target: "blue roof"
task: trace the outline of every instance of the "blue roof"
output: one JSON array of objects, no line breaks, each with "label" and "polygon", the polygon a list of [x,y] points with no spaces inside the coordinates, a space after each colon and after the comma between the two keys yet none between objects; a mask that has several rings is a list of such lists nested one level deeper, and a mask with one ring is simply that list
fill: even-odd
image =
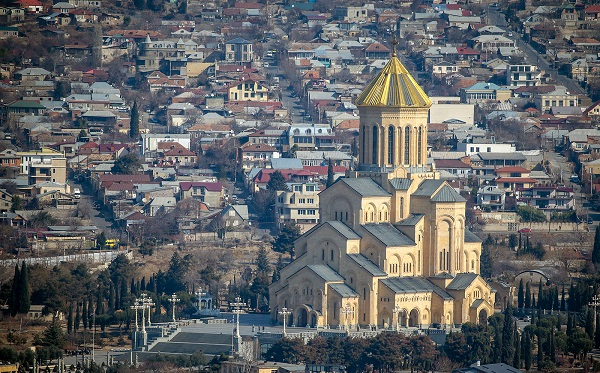
[{"label": "blue roof", "polygon": [[303,169],[303,167],[301,159],[295,158],[275,158],[271,159],[271,167],[274,169]]},{"label": "blue roof", "polygon": [[465,91],[476,90],[498,90],[503,88],[493,83],[481,82],[479,82],[465,89]]},{"label": "blue roof", "polygon": [[415,245],[414,241],[390,224],[386,223],[380,224],[366,224],[361,226],[366,230],[372,235],[386,246],[413,246]]},{"label": "blue roof", "polygon": [[387,276],[387,273],[380,269],[376,264],[372,262],[365,256],[361,254],[348,254],[349,258],[356,262],[356,264],[367,271],[373,276]]},{"label": "blue roof", "polygon": [[355,191],[362,196],[390,196],[390,193],[389,193],[373,180],[369,178],[340,178],[338,182],[343,182]]},{"label": "blue roof", "polygon": [[434,292],[443,299],[449,300],[453,299],[452,296],[426,279],[421,277],[389,277],[380,281],[396,294],[419,293]]}]

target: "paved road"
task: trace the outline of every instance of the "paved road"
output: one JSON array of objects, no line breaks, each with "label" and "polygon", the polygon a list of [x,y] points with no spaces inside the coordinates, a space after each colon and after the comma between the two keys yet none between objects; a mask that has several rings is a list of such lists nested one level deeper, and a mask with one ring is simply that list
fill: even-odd
[{"label": "paved road", "polygon": [[[515,41],[518,48],[523,51],[527,62],[533,65],[537,65],[542,70],[550,74],[553,79],[559,84],[565,86],[570,92],[580,94],[586,94],[585,90],[577,83],[573,80],[563,75],[559,75],[546,59],[544,55],[539,54],[536,50],[532,48],[530,44],[523,41],[518,33],[515,31],[513,36],[507,36]],[[509,31],[508,25],[504,16],[496,7],[488,7],[488,23],[499,27]]]}]

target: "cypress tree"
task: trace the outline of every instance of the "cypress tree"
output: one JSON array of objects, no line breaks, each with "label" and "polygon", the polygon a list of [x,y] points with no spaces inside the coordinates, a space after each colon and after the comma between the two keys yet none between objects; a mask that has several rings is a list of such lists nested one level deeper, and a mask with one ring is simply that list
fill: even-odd
[{"label": "cypress tree", "polygon": [[523,279],[521,278],[519,283],[518,296],[518,307],[521,311],[524,307],[524,300],[525,296],[524,292]]},{"label": "cypress tree", "polygon": [[572,335],[573,331],[573,321],[572,316],[569,312],[568,314],[567,323],[566,335],[569,337]]},{"label": "cypress tree", "polygon": [[538,328],[538,333],[537,338],[538,336],[537,343],[537,363],[538,371],[542,370],[541,369],[541,363],[543,362],[543,358],[542,339],[542,333],[541,328]]},{"label": "cypress tree", "polygon": [[109,312],[114,312],[115,310],[115,291],[114,286],[112,281],[110,281],[109,288],[109,293],[108,306]]},{"label": "cypress tree", "polygon": [[23,261],[20,273],[19,289],[19,312],[24,314],[28,313],[31,304],[30,301],[30,292],[28,276],[28,270],[25,261]]},{"label": "cypress tree", "polygon": [[597,315],[596,318],[596,322],[594,338],[594,344],[595,348],[600,348],[600,315]]},{"label": "cypress tree", "polygon": [[531,295],[532,297],[530,286],[530,282],[528,281],[525,286],[525,290],[524,305],[527,310],[530,310],[531,308]]},{"label": "cypress tree", "polygon": [[127,283],[125,279],[122,279],[120,283],[121,284],[120,289],[121,307],[124,307],[125,305],[126,299],[128,295],[127,290]]},{"label": "cypress tree", "polygon": [[556,361],[555,352],[555,342],[554,331],[552,328],[550,331],[550,358],[552,362],[554,362]]},{"label": "cypress tree", "polygon": [[500,363],[501,361],[502,349],[502,329],[500,324],[499,323],[494,326],[495,336],[494,334],[493,355],[493,363]]},{"label": "cypress tree", "polygon": [[592,255],[592,264],[596,264],[600,263],[600,226],[599,224],[596,228],[595,232],[593,248]]},{"label": "cypress tree", "polygon": [[139,136],[139,113],[137,103],[135,100],[133,106],[131,110],[130,123],[130,127],[129,134],[130,138],[134,139],[134,140],[138,138]]},{"label": "cypress tree", "polygon": [[68,334],[72,334],[73,330],[73,325],[74,321],[73,316],[73,308],[72,304],[70,304],[68,309],[67,324],[67,332]]},{"label": "cypress tree", "polygon": [[594,341],[594,321],[595,316],[591,308],[588,308],[586,314],[586,320],[585,331],[588,335],[591,340]]},{"label": "cypress tree", "polygon": [[86,299],[84,299],[83,302],[82,314],[82,318],[84,330],[87,330],[88,328],[88,304]]},{"label": "cypress tree", "polygon": [[531,305],[532,313],[534,313],[534,309],[536,308],[536,300],[535,295],[532,294],[532,300]]},{"label": "cypress tree", "polygon": [[564,312],[565,310],[566,312],[566,307],[565,292],[565,288],[563,283],[562,292],[560,307],[560,310]]},{"label": "cypress tree", "polygon": [[11,315],[14,316],[18,313],[20,306],[19,308],[20,293],[19,289],[20,281],[20,272],[18,264],[16,264],[13,279],[11,291],[11,297],[9,307]]},{"label": "cypress tree", "polygon": [[521,345],[519,338],[519,333],[515,322],[514,331],[514,353],[513,366],[517,368],[520,368],[521,364],[521,353],[520,349]]},{"label": "cypress tree", "polygon": [[137,296],[138,292],[137,294],[135,283],[135,279],[133,278],[131,278],[130,285],[130,292],[131,294],[135,294]]},{"label": "cypress tree", "polygon": [[501,362],[509,365],[513,363],[514,355],[514,339],[513,341],[514,330],[512,316],[512,308],[509,304],[505,310],[504,317],[504,321],[502,331],[502,341]]},{"label": "cypress tree", "polygon": [[532,351],[531,336],[529,330],[531,329],[528,328],[524,329],[524,335],[522,339],[522,350],[524,365],[525,369],[528,371],[530,370],[532,362]]},{"label": "cypress tree", "polygon": [[77,331],[80,329],[81,324],[81,320],[80,313],[81,311],[79,302],[77,302],[75,314],[74,323],[74,330]]},{"label": "cypress tree", "polygon": [[280,277],[280,272],[283,267],[284,267],[283,258],[282,254],[279,254],[277,262],[274,270],[272,276],[272,283],[279,281]]},{"label": "cypress tree", "polygon": [[141,292],[146,290],[146,279],[144,275],[141,280],[140,287]]},{"label": "cypress tree", "polygon": [[561,330],[561,316],[559,312],[557,315],[557,320],[556,327],[558,332],[562,331]]},{"label": "cypress tree", "polygon": [[331,158],[329,158],[328,163],[327,177],[326,188],[329,188],[334,182],[334,173],[333,164],[331,160]]},{"label": "cypress tree", "polygon": [[558,287],[554,287],[553,291],[554,297],[553,306],[553,310],[559,311],[560,309],[560,307]]}]

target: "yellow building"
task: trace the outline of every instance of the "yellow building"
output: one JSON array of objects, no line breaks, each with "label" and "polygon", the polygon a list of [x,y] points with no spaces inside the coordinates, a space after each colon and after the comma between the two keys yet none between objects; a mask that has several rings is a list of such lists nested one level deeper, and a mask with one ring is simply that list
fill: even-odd
[{"label": "yellow building", "polygon": [[43,149],[31,151],[18,152],[17,156],[21,157],[20,173],[24,175],[28,175],[28,181],[30,185],[48,182],[61,184],[65,184],[67,180],[66,156],[62,153],[48,148],[41,148]]},{"label": "yellow building", "polygon": [[297,240],[295,244],[296,259],[281,271],[281,279],[270,286],[271,318],[283,322],[280,312],[287,308],[287,325],[333,327],[416,327],[434,324],[449,325],[471,322],[486,322],[493,309],[496,293],[479,275],[481,240],[465,228],[465,199],[443,180],[427,160],[427,118],[431,101],[397,58],[394,52],[390,61],[356,100],[360,113],[360,162],[357,170],[349,172],[320,194],[320,223]]},{"label": "yellow building", "polygon": [[268,97],[269,91],[268,87],[258,82],[250,80],[246,80],[235,83],[232,83],[228,88],[228,97],[229,101],[253,101],[268,102]]}]

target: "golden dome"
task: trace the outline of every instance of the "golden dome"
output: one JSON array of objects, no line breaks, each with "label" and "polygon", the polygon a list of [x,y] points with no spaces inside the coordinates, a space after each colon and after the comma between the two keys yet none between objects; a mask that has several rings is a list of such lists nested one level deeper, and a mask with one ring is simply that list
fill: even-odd
[{"label": "golden dome", "polygon": [[393,52],[392,58],[376,77],[365,89],[359,96],[356,101],[356,106],[395,107],[420,108],[429,108],[432,104],[429,98]]}]

